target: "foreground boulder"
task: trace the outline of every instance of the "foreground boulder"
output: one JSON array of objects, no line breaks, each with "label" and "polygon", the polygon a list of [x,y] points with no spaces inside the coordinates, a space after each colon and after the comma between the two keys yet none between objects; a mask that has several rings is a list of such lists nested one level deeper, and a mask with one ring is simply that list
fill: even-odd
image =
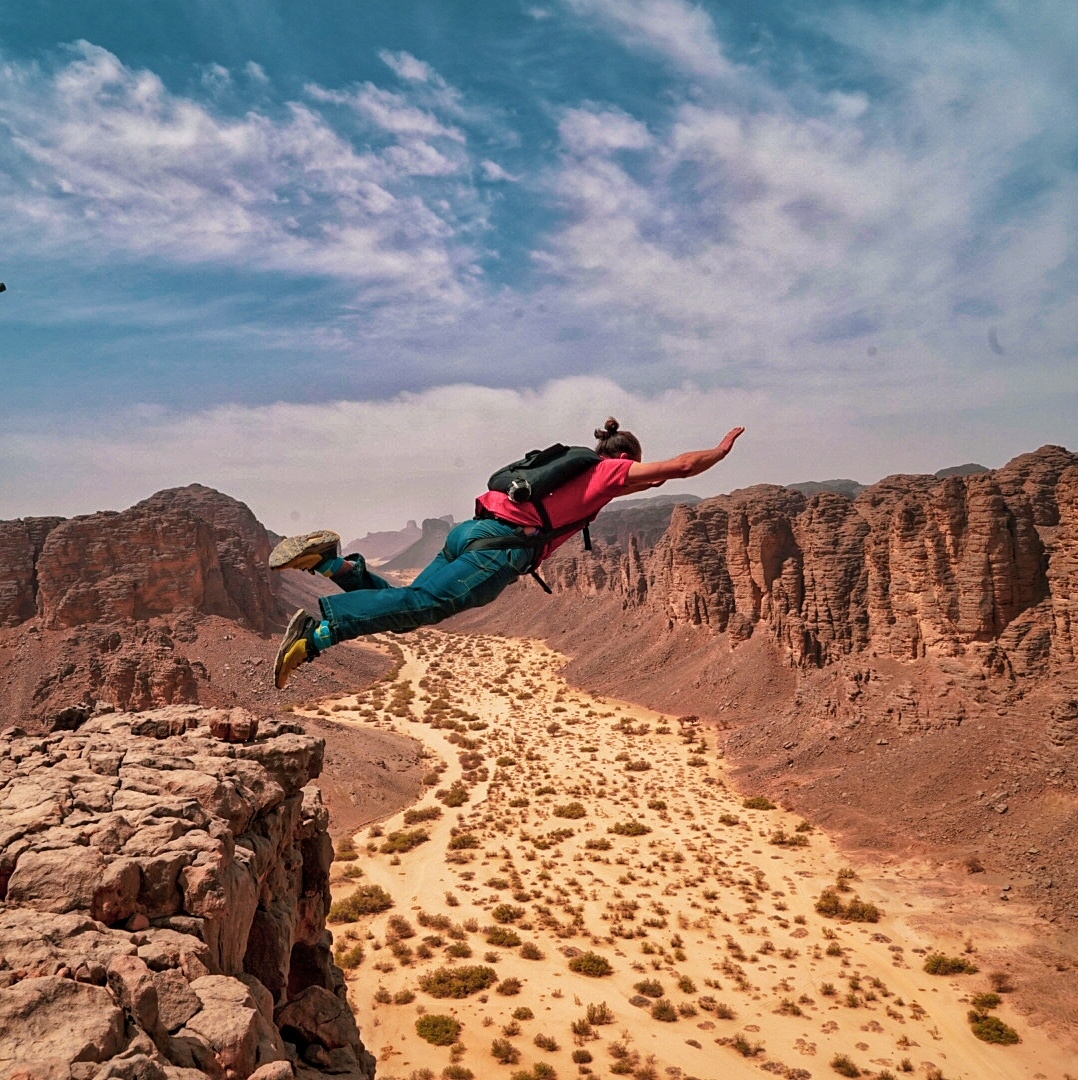
[{"label": "foreground boulder", "polygon": [[71,731],[33,737],[14,727],[0,734],[0,1080],[99,1080],[128,1077],[144,1080],[270,1080],[331,1074],[372,1080],[375,1063],[360,1041],[325,927],[332,846],[327,833],[328,814],[312,781],[321,771],[323,744],[286,721],[261,721],[246,711],[175,706],[148,712],[97,716]]}]

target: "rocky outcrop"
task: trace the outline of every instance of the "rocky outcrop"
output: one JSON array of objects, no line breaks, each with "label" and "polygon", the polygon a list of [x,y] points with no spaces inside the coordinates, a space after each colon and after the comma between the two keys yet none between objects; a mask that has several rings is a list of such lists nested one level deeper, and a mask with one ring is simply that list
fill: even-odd
[{"label": "rocky outcrop", "polygon": [[543,571],[557,588],[619,595],[625,605],[663,613],[671,626],[681,623],[727,633],[734,644],[762,630],[781,646],[795,666],[819,666],[870,650],[899,660],[963,656],[991,675],[1010,679],[1044,672],[1053,660],[1073,664],[1076,649],[1074,600],[1078,560],[1078,456],[1058,447],[1045,447],[997,471],[958,476],[891,476],[867,488],[854,501],[824,490],[808,498],[790,489],[763,485],[674,509],[666,533],[649,549],[621,542],[588,556],[564,547]]},{"label": "rocky outcrop", "polygon": [[270,548],[268,535],[245,505],[201,485],[161,492],[123,512],[104,512],[72,519],[40,518],[0,523],[0,554],[4,571],[0,587],[0,625],[11,626],[38,616],[46,628],[59,629],[105,622],[140,621],[182,610],[231,618],[258,632],[267,632],[281,614],[270,586],[267,562]]},{"label": "rocky outcrop", "polygon": [[334,1075],[373,1078],[373,1060],[364,1050],[346,1002],[343,975],[333,964],[326,921],[332,853],[326,808],[311,781],[321,770],[323,744],[289,723],[260,721],[247,711],[175,707],[145,712],[97,715],[70,731],[37,738],[10,727],[0,738],[0,1076],[83,1080],[128,1077],[174,1080],[315,1077],[328,1068]]}]

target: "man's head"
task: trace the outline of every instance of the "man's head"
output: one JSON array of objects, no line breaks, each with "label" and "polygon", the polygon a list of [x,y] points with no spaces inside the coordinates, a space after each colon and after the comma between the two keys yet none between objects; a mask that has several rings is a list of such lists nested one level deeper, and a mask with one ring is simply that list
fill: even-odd
[{"label": "man's head", "polygon": [[619,430],[619,422],[612,417],[607,419],[603,427],[595,430],[594,435],[598,442],[595,450],[601,457],[611,458],[626,457],[637,462],[642,461],[642,450],[639,441],[631,432]]}]

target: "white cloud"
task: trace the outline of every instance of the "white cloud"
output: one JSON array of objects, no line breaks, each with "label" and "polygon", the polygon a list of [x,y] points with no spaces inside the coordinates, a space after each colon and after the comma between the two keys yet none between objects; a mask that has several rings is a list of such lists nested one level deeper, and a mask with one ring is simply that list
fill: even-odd
[{"label": "white cloud", "polygon": [[496,162],[489,160],[484,160],[480,162],[480,166],[484,179],[493,182],[518,182],[520,178],[511,174]]},{"label": "white cloud", "polygon": [[404,51],[394,52],[387,50],[381,50],[378,54],[380,59],[400,78],[410,81],[438,83],[440,78],[431,66],[425,62]]},{"label": "white cloud", "polygon": [[[106,50],[82,41],[71,48],[71,60],[50,75],[35,67],[7,64],[0,68],[0,141],[7,141],[8,176],[0,179],[8,252],[21,244],[36,251],[92,250],[100,260],[116,255],[161,260],[249,264],[296,273],[324,273],[354,281],[361,290],[394,288],[398,298],[460,304],[469,286],[475,255],[463,233],[483,228],[486,214],[472,186],[463,132],[401,96],[367,84],[350,93],[312,89],[313,105],[342,101],[390,141],[384,146],[359,149],[311,104],[290,103],[280,116],[251,111],[237,117],[220,114],[192,99],[171,93],[153,72],[128,68]],[[414,189],[411,178],[446,178],[436,202]],[[216,68],[207,74],[218,87],[228,73]]]},{"label": "white cloud", "polygon": [[583,155],[592,153],[603,154],[620,150],[643,150],[651,145],[652,139],[645,125],[618,109],[574,108],[567,110],[559,124],[559,135],[564,145],[571,153]]},{"label": "white cloud", "polygon": [[[607,378],[575,377],[554,380],[535,391],[456,384],[379,401],[220,407],[181,417],[139,408],[83,426],[69,418],[23,431],[0,433],[0,518],[124,508],[160,488],[200,482],[247,502],[268,527],[285,533],[330,526],[350,538],[371,530],[401,527],[407,519],[451,514],[466,518],[490,471],[534,446],[560,441],[590,444],[592,430],[612,413],[641,439],[648,460],[715,444],[727,429],[740,422],[749,429],[732,456],[711,472],[667,488],[706,496],[755,483],[848,477],[868,483],[894,472],[929,471],[974,459],[993,468],[1044,441],[1063,441],[1000,382],[989,390],[1011,418],[1002,439],[997,417],[971,410],[964,423],[954,423],[954,408],[940,396],[952,388],[913,384],[897,387],[896,399],[878,402],[885,412],[862,417],[857,395],[824,383],[759,391],[678,387],[652,395],[631,393]],[[1054,376],[1061,393],[1068,385],[1065,369]],[[951,422],[938,422],[942,406]]]},{"label": "white cloud", "polygon": [[595,17],[632,48],[668,59],[681,71],[698,79],[709,82],[727,76],[732,69],[724,55],[711,18],[702,6],[679,0],[568,0],[569,6],[580,14]]}]

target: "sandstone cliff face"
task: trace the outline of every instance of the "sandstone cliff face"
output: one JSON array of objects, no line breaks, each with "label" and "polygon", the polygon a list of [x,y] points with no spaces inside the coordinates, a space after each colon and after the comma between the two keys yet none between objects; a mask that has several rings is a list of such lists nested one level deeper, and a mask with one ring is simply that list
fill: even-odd
[{"label": "sandstone cliff face", "polygon": [[269,538],[245,505],[199,485],[161,492],[123,512],[106,512],[68,520],[51,518],[0,523],[0,554],[4,571],[0,589],[0,625],[12,626],[38,615],[46,628],[59,629],[102,622],[139,621],[182,610],[232,618],[259,632],[267,632],[279,614],[268,577]]},{"label": "sandstone cliff face", "polygon": [[73,1080],[137,1077],[141,1080],[279,1080],[323,1074],[373,1078],[373,1059],[365,1052],[345,1000],[343,975],[333,964],[325,923],[332,847],[326,830],[328,815],[310,781],[321,770],[323,744],[285,722],[262,723],[248,712],[176,707],[146,713],[98,715],[71,732],[31,738],[14,727],[0,735],[0,1025],[0,1076]]},{"label": "sandstone cliff face", "polygon": [[1073,663],[1075,559],[1078,540],[1078,455],[1047,446],[996,471],[961,477],[893,476],[867,488],[853,501],[826,491],[808,498],[788,489],[762,485],[673,510],[666,534],[648,551],[630,544],[604,547],[595,557],[563,549],[544,572],[559,587],[619,595],[626,606],[661,611],[670,622],[709,627],[738,641],[762,630],[783,647],[795,665],[819,666],[870,650],[900,660],[964,656],[991,675],[1009,679],[1044,672],[1053,659]]}]

